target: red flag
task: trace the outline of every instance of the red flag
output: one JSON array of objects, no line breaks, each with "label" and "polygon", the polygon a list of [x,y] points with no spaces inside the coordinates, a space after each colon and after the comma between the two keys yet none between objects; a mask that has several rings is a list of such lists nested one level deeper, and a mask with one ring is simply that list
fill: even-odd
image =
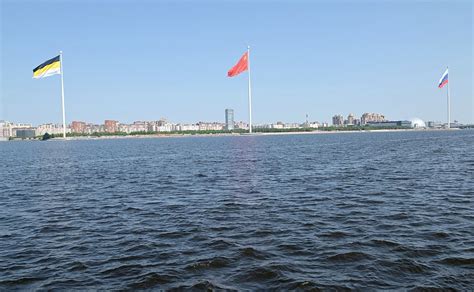
[{"label": "red flag", "polygon": [[232,77],[237,75],[247,70],[248,68],[248,52],[246,52],[241,58],[235,66],[231,68],[228,72],[228,77]]}]

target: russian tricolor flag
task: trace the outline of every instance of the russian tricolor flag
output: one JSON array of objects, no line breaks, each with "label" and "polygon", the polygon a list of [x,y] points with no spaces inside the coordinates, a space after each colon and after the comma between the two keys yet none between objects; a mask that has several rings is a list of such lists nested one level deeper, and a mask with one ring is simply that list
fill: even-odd
[{"label": "russian tricolor flag", "polygon": [[446,69],[446,70],[442,76],[439,81],[439,83],[438,87],[441,88],[448,83],[448,69]]}]

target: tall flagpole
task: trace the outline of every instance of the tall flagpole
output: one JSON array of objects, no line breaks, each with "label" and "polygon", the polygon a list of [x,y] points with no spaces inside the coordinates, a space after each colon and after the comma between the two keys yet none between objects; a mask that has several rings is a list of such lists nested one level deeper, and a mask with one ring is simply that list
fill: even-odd
[{"label": "tall flagpole", "polygon": [[64,90],[63,71],[63,64],[62,55],[62,51],[60,51],[60,62],[61,80],[61,86],[62,104],[62,111],[63,129],[63,137],[65,140],[66,136],[66,130],[65,111],[65,107],[64,94]]},{"label": "tall flagpole", "polygon": [[448,130],[450,127],[450,96],[449,83],[450,83],[449,79],[451,79],[449,75],[450,75],[449,71],[449,67],[447,67],[448,75],[447,92],[447,115],[448,119],[447,126]]},{"label": "tall flagpole", "polygon": [[250,46],[248,46],[247,56],[248,72],[248,93],[249,119],[249,133],[252,133],[252,111],[251,92],[251,80],[250,61]]}]

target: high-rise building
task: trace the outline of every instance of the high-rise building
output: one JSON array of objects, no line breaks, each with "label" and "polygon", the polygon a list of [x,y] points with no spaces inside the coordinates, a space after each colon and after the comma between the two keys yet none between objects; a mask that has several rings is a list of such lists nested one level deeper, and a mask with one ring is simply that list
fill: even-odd
[{"label": "high-rise building", "polygon": [[334,126],[342,126],[344,123],[344,117],[341,115],[334,115],[332,119],[332,122]]},{"label": "high-rise building", "polygon": [[0,140],[5,140],[12,136],[12,123],[7,121],[1,120],[0,123]]},{"label": "high-rise building", "polygon": [[83,133],[85,132],[86,124],[85,122],[77,121],[73,121],[71,124],[71,131],[74,133]]},{"label": "high-rise building", "polygon": [[364,113],[361,118],[361,124],[365,125],[366,124],[369,122],[381,122],[386,121],[385,116],[381,114],[375,113]]},{"label": "high-rise building", "polygon": [[354,124],[355,119],[354,114],[350,113],[347,118],[347,123],[345,124],[350,125],[354,125],[355,123]]},{"label": "high-rise building", "polygon": [[232,109],[225,109],[225,124],[226,130],[234,130],[234,110]]},{"label": "high-rise building", "polygon": [[118,123],[120,122],[113,120],[105,120],[104,124],[105,132],[112,133],[114,133],[118,131]]}]

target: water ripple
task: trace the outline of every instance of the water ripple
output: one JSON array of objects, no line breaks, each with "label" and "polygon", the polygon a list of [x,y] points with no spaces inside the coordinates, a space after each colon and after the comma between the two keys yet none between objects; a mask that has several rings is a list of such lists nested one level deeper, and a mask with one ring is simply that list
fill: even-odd
[{"label": "water ripple", "polygon": [[23,143],[1,143],[0,150],[2,159],[0,199],[0,290],[231,290],[302,290],[320,291],[383,290],[438,291],[454,290],[469,291],[474,287],[474,203],[472,174],[474,170],[474,131],[420,131],[416,132],[265,136],[207,137],[153,139],[132,139]]}]

